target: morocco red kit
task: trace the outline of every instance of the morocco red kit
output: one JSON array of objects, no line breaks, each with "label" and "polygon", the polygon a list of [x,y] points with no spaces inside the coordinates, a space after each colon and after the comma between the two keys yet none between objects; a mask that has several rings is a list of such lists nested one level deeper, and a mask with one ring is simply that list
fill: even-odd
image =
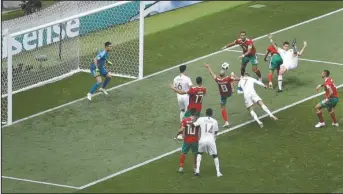
[{"label": "morocco red kit", "polygon": [[240,45],[243,50],[243,54],[247,52],[248,51],[248,47],[250,46],[252,47],[249,56],[254,56],[256,53],[256,49],[254,45],[252,40],[247,38],[245,41],[243,41],[240,39],[235,40],[234,43]]},{"label": "morocco red kit", "polygon": [[193,124],[193,119],[192,117],[188,117],[183,120],[181,124],[184,129],[184,142],[189,143],[199,142],[198,141],[198,137],[199,127],[195,127]]},{"label": "morocco red kit", "polygon": [[[333,80],[329,77],[327,78],[326,78],[323,86],[324,86],[325,93],[325,97],[327,98],[331,97],[338,98],[338,92]],[[329,88],[331,88],[332,92],[333,92],[332,96],[329,96]]]},{"label": "morocco red kit", "polygon": [[273,55],[273,54],[277,54],[278,53],[276,49],[275,49],[273,45],[270,45],[267,49],[267,51]]},{"label": "morocco red kit", "polygon": [[191,87],[188,92],[189,96],[189,101],[188,110],[195,108],[197,112],[201,112],[202,106],[202,104],[203,98],[206,93],[206,88],[201,86],[194,86],[196,87]]},{"label": "morocco red kit", "polygon": [[230,76],[226,76],[228,77],[221,78],[217,77],[215,80],[219,87],[219,91],[221,96],[226,97],[227,97],[231,96],[232,92],[232,88],[231,84],[233,81]]}]

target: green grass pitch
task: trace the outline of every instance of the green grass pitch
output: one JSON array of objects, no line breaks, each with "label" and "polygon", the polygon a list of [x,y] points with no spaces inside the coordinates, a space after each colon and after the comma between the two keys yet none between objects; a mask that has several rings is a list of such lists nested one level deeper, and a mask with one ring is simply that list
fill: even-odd
[{"label": "green grass pitch", "polygon": [[[343,34],[337,27],[343,24],[343,10],[329,16],[276,33],[273,38],[279,42],[296,37],[300,45],[302,40],[307,40],[309,45],[298,68],[285,76],[284,93],[277,95],[275,90],[267,90],[256,87],[265,104],[273,111],[282,110],[275,115],[281,119],[276,122],[267,118],[263,119],[265,128],[261,129],[254,123],[247,123],[252,119],[244,107],[242,96],[236,94],[228,100],[227,109],[232,126],[242,126],[218,137],[217,143],[221,168],[224,177],[216,178],[212,158],[205,156],[201,168],[201,177],[193,178],[191,154],[186,159],[185,173],[181,175],[177,173],[179,156],[179,151],[127,172],[119,173],[124,170],[181,147],[179,142],[172,139],[179,125],[179,112],[175,95],[167,86],[178,73],[176,68],[110,91],[109,96],[97,95],[91,103],[83,100],[2,129],[2,176],[2,188],[4,192],[86,192],[181,192],[338,192],[343,192],[343,175],[342,127],[334,128],[329,125],[317,131],[313,127],[317,120],[313,106],[324,97],[314,97],[296,105],[295,103],[316,94],[315,87],[322,82],[320,74],[323,69],[329,69],[337,85],[343,84],[343,72],[341,54],[343,50],[343,41],[331,41],[336,38],[340,39]],[[216,51],[228,42],[234,40],[241,29],[247,30],[249,37],[254,38],[342,8],[343,2],[305,2],[263,2],[245,3],[233,8],[227,5],[232,2],[207,2],[148,19],[158,21],[162,17],[169,17],[176,24],[159,31],[150,23],[152,32],[145,37],[145,76]],[[20,119],[83,97],[93,82],[90,76],[85,74],[78,74],[68,79],[14,95],[15,119]],[[204,108],[210,107],[214,109],[216,119],[221,123],[218,88],[203,65],[207,63],[211,64],[214,70],[218,72],[223,61],[231,63],[230,71],[239,72],[239,53],[232,51],[225,51],[189,63],[187,72],[190,77],[202,76],[208,92],[204,100]],[[184,14],[188,9],[192,13],[198,13],[205,10],[204,16],[183,22],[178,14]],[[268,43],[266,36],[255,41],[258,53],[264,53]],[[267,78],[268,66],[260,56],[259,65],[265,81]],[[340,101],[336,109],[337,117],[342,126],[343,106]],[[126,78],[113,81],[112,86],[127,82]],[[248,7],[256,3],[267,5],[258,9]],[[332,123],[326,112],[325,119],[328,125]],[[259,116],[265,114],[257,107],[256,111]],[[336,62],[331,64],[317,61]],[[251,73],[249,65],[246,70]]]}]

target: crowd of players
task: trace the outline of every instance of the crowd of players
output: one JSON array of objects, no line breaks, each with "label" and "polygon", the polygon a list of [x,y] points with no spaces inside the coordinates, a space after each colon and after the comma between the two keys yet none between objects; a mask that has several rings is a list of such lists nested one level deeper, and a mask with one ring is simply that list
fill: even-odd
[{"label": "crowd of players", "polygon": [[[225,49],[237,45],[241,46],[243,53],[239,58],[241,59],[241,77],[236,77],[233,72],[230,76],[226,76],[227,63],[224,63],[221,70],[217,76],[207,63],[205,66],[213,78],[218,85],[220,96],[221,111],[224,122],[223,127],[228,127],[229,123],[227,113],[225,107],[227,100],[234,91],[233,83],[238,82],[237,93],[243,94],[246,108],[262,129],[263,124],[259,119],[253,108],[255,104],[259,105],[273,120],[279,120],[271,112],[256,92],[254,85],[256,84],[266,88],[273,88],[272,79],[274,71],[277,70],[278,80],[278,92],[282,92],[282,87],[283,75],[288,71],[294,69],[298,66],[298,57],[302,55],[307,45],[306,40],[301,51],[297,51],[295,39],[293,40],[291,49],[289,42],[283,42],[283,48],[277,47],[272,38],[271,33],[268,37],[271,44],[268,48],[264,60],[268,61],[267,57],[270,56],[268,80],[268,86],[262,82],[262,76],[257,64],[256,49],[251,39],[246,38],[246,32],[240,32],[240,38],[222,48]],[[177,93],[177,99],[180,109],[180,116],[181,126],[175,138],[175,139],[184,140],[181,150],[179,172],[183,172],[185,158],[190,149],[194,155],[194,172],[197,177],[200,172],[200,166],[203,153],[207,153],[213,157],[218,177],[222,176],[219,166],[219,162],[215,140],[219,130],[218,123],[212,116],[213,112],[211,108],[206,109],[206,115],[202,117],[200,115],[203,99],[206,94],[206,89],[202,84],[202,78],[197,76],[195,87],[191,80],[186,74],[186,65],[179,66],[180,75],[175,77],[173,84],[170,84],[170,88]],[[322,114],[322,109],[327,108],[333,121],[332,125],[338,127],[339,125],[335,117],[334,108],[338,102],[338,92],[328,70],[324,70],[321,75],[325,83],[317,86],[317,91],[324,86],[325,94],[325,99],[315,106],[319,120],[319,123],[314,126],[317,128],[325,126]],[[249,61],[252,65],[252,70],[258,76],[258,80],[252,77],[244,71]]]}]

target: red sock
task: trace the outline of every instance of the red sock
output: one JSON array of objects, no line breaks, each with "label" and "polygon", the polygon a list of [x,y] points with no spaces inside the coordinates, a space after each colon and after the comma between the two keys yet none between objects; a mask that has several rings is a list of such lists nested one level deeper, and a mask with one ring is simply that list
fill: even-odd
[{"label": "red sock", "polygon": [[185,159],[185,155],[183,154],[181,154],[180,157],[180,167],[183,168]]},{"label": "red sock", "polygon": [[323,123],[324,121],[323,116],[321,111],[319,112],[317,112],[317,116],[318,116],[320,122]]},{"label": "red sock", "polygon": [[227,114],[225,109],[223,108],[221,112],[222,113],[222,117],[225,122],[229,120],[228,119]]},{"label": "red sock", "polygon": [[330,115],[333,121],[333,123],[337,123],[336,117],[334,112],[332,112],[334,111],[330,112]]},{"label": "red sock", "polygon": [[268,76],[268,81],[271,82],[272,82],[272,78],[273,74],[271,73],[269,73]]}]

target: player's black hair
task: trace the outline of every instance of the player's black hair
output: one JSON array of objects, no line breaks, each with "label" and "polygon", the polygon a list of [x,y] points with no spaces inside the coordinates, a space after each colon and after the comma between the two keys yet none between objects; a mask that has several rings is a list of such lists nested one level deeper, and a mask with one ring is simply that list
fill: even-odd
[{"label": "player's black hair", "polygon": [[285,45],[289,45],[291,44],[287,41],[286,41],[282,44]]},{"label": "player's black hair", "polygon": [[179,67],[180,73],[184,73],[185,72],[187,68],[186,65],[182,65]]},{"label": "player's black hair", "polygon": [[246,33],[246,31],[241,31],[240,34],[244,33],[245,35]]},{"label": "player's black hair", "polygon": [[112,45],[112,43],[108,41],[106,43],[105,41],[105,45],[104,43],[105,47],[111,46],[109,45]]},{"label": "player's black hair", "polygon": [[211,117],[213,114],[213,110],[211,108],[207,108],[209,109],[206,109],[206,116]]},{"label": "player's black hair", "polygon": [[202,77],[197,77],[196,80],[197,85],[198,84],[202,84]]},{"label": "player's black hair", "polygon": [[195,108],[191,108],[190,111],[191,116],[195,116],[196,114],[196,109]]},{"label": "player's black hair", "polygon": [[330,72],[331,71],[327,70],[322,71],[325,73],[326,77],[329,77],[330,76]]}]

